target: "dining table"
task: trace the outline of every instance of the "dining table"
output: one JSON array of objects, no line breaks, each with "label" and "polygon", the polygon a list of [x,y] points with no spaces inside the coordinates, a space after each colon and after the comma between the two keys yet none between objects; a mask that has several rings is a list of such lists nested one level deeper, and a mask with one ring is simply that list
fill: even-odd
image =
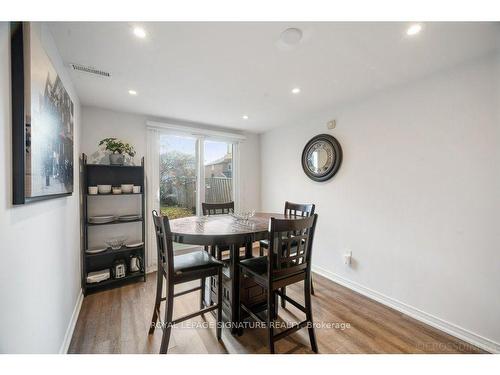
[{"label": "dining table", "polygon": [[278,219],[295,219],[281,213],[264,213],[258,212],[251,217],[243,219],[237,215],[231,214],[225,214],[202,216],[192,216],[170,220],[170,227],[173,241],[178,243],[203,246],[221,246],[228,247],[230,251],[229,272],[231,283],[231,289],[229,319],[231,323],[231,331],[234,334],[242,331],[238,330],[240,319],[239,313],[240,295],[240,272],[239,268],[240,256],[240,249],[245,247],[245,258],[252,257],[252,247],[254,242],[268,238],[270,220],[271,216]]}]

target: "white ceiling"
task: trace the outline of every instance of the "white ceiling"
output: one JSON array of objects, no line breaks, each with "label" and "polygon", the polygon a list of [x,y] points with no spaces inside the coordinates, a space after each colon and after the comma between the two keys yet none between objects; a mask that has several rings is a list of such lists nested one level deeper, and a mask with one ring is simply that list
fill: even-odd
[{"label": "white ceiling", "polygon": [[[258,132],[285,125],[298,118],[306,118],[317,112],[373,93],[385,88],[415,80],[432,73],[490,53],[498,47],[499,25],[492,23],[425,23],[421,33],[413,38],[406,35],[407,23],[141,23],[147,32],[145,40],[135,37],[131,31],[135,23],[50,23],[55,40],[65,63],[80,63],[111,72],[112,79],[99,78],[72,71],[71,75],[82,104],[123,111],[191,121]],[[299,27],[304,33],[303,41],[294,48],[285,48],[278,42],[281,31],[289,27]],[[297,85],[303,90],[298,96],[289,92]],[[129,89],[135,89],[139,94],[134,97],[128,94]],[[242,120],[242,114],[248,114],[249,120]]]}]

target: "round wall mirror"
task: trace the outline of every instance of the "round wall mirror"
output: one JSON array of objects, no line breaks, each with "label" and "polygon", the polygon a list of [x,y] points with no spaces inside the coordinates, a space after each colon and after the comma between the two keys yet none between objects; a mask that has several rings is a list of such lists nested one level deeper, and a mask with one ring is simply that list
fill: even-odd
[{"label": "round wall mirror", "polygon": [[340,167],[342,160],[342,150],[340,144],[333,136],[326,134],[320,134],[311,139],[306,145],[302,154],[302,166],[304,171],[308,177],[315,181],[324,181],[328,180],[334,176]]}]

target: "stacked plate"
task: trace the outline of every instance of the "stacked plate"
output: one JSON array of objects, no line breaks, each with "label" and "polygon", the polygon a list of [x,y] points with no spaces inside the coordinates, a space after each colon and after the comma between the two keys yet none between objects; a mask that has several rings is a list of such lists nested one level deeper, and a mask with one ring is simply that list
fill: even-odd
[{"label": "stacked plate", "polygon": [[86,279],[87,283],[97,283],[106,280],[110,278],[110,272],[109,268],[104,270],[98,271],[88,273],[87,277]]},{"label": "stacked plate", "polygon": [[84,251],[88,254],[97,254],[105,251],[108,249],[105,247],[99,247],[97,248],[87,249]]},{"label": "stacked plate", "polygon": [[93,216],[88,218],[89,223],[98,224],[102,224],[111,222],[115,220],[115,217],[112,215],[102,215],[98,216]]},{"label": "stacked plate", "polygon": [[138,220],[142,217],[141,216],[136,214],[133,214],[129,215],[123,215],[118,217],[118,220],[121,221],[133,221]]},{"label": "stacked plate", "polygon": [[133,248],[142,246],[145,243],[143,242],[136,242],[132,243],[129,243],[125,245],[128,248]]}]

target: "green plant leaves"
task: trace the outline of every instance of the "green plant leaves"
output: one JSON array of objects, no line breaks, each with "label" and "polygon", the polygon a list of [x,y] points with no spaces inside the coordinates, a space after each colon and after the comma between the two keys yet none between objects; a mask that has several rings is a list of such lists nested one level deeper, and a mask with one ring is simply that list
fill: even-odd
[{"label": "green plant leaves", "polygon": [[102,140],[99,142],[99,146],[105,145],[105,149],[113,153],[126,154],[127,154],[132,157],[135,156],[135,150],[133,146],[128,143],[124,143],[124,142],[116,138],[110,137],[112,138],[106,138]]}]

